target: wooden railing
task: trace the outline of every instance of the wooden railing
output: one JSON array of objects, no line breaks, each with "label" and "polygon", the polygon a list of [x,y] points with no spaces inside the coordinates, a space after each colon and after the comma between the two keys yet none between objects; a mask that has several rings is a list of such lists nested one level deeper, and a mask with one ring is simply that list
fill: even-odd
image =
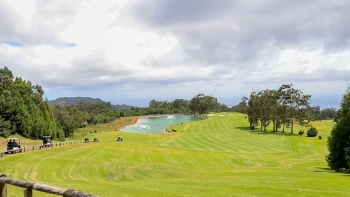
[{"label": "wooden railing", "polygon": [[25,188],[24,193],[24,197],[32,197],[33,195],[33,190],[58,195],[60,195],[64,197],[98,197],[98,196],[86,193],[83,192],[78,190],[72,189],[64,189],[47,185],[33,182],[30,182],[8,178],[7,179],[6,175],[0,173],[0,197],[7,197],[7,184],[13,185],[19,187]]}]

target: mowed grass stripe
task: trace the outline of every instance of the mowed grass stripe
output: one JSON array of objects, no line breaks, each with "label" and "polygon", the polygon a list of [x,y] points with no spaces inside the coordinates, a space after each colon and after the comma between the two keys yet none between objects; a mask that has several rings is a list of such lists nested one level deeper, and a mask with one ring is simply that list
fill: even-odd
[{"label": "mowed grass stripe", "polygon": [[[326,148],[326,138],[329,131],[321,131],[323,139],[287,135],[266,133],[257,131],[250,131],[244,115],[232,113],[228,114],[216,115],[206,120],[176,125],[178,132],[166,134],[132,134],[114,131],[110,131],[88,134],[89,138],[98,137],[101,142],[64,146],[22,154],[10,155],[0,159],[0,172],[4,173],[11,177],[35,180],[39,182],[65,188],[75,188],[102,196],[349,196],[350,192],[347,187],[347,180],[343,173],[330,173],[324,158],[327,153]],[[9,196],[16,196],[24,191],[9,187]],[[124,142],[115,142],[119,135],[123,136]],[[37,193],[38,197],[47,195]],[[116,176],[109,178],[112,173]]]},{"label": "mowed grass stripe", "polygon": [[[259,134],[251,134],[248,130],[234,129],[234,123],[237,122],[244,125],[238,125],[238,127],[242,127],[248,124],[242,124],[242,120],[235,119],[232,124],[232,132],[228,132],[226,129],[228,126],[221,128],[220,125],[226,125],[222,122],[228,122],[229,117],[210,117],[209,120],[202,121],[199,127],[195,130],[189,130],[182,136],[175,139],[170,142],[166,142],[161,145],[164,146],[183,149],[190,149],[202,151],[229,152],[238,152],[242,153],[263,152],[280,152],[283,145],[283,136],[278,136]],[[218,121],[211,121],[210,119],[214,119],[214,118]],[[276,143],[280,143],[280,145],[274,146],[270,145],[276,145]],[[241,116],[240,118],[245,118]],[[182,147],[179,145],[184,145]]]}]

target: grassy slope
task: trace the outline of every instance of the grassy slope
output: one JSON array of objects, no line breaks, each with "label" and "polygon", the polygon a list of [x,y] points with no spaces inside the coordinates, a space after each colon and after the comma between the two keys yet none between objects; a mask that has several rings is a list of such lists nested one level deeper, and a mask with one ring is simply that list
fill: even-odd
[{"label": "grassy slope", "polygon": [[[218,114],[206,120],[172,126],[179,132],[166,134],[133,134],[114,131],[115,125],[111,124],[88,129],[93,130],[97,129],[98,133],[89,133],[89,138],[99,137],[100,143],[68,145],[0,158],[0,172],[12,177],[25,180],[34,181],[65,188],[74,188],[103,196],[350,196],[350,191],[347,186],[348,174],[334,173],[328,169],[324,158],[327,153],[326,138],[333,124],[331,121],[316,122],[314,126],[322,128],[319,133],[323,136],[322,140],[302,136],[264,133],[248,130],[245,116],[241,114]],[[18,188],[9,187],[9,193],[13,196],[18,196]],[[115,142],[119,135],[123,136],[124,142]],[[50,196],[40,193],[35,193],[35,196]],[[115,174],[114,178],[107,178],[111,174]]]}]

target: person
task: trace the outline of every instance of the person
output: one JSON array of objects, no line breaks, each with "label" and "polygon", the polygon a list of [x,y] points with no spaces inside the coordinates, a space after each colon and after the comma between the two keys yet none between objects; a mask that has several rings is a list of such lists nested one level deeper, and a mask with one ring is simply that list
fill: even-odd
[{"label": "person", "polygon": [[12,140],[9,140],[8,143],[8,145],[13,145],[13,144]]},{"label": "person", "polygon": [[12,143],[14,147],[15,145],[17,148],[18,145],[16,141],[14,139]]}]

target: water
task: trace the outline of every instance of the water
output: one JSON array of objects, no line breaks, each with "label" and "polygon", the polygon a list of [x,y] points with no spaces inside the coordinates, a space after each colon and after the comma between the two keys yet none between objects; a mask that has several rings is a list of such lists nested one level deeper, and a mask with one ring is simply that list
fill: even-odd
[{"label": "water", "polygon": [[171,125],[173,125],[185,122],[195,121],[202,120],[202,118],[201,117],[193,116],[176,116],[171,115],[167,116],[158,116],[142,118],[136,124],[132,125],[130,125],[121,129],[122,131],[134,133],[164,133],[166,128]]}]

